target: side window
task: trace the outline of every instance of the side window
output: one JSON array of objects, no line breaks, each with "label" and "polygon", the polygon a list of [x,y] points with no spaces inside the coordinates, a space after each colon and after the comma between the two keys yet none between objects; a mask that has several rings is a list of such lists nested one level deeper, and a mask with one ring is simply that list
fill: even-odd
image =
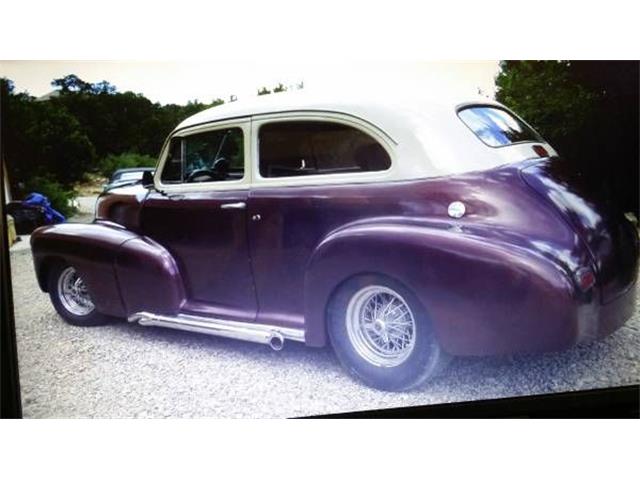
[{"label": "side window", "polygon": [[244,176],[244,140],[242,128],[234,128],[215,130],[172,139],[167,158],[161,175],[162,183],[190,183],[241,180]]},{"label": "side window", "polygon": [[375,139],[358,129],[338,123],[315,121],[285,121],[263,125],[259,131],[259,168],[262,177],[283,177],[340,173],[380,171],[390,168],[392,162],[387,152]]}]

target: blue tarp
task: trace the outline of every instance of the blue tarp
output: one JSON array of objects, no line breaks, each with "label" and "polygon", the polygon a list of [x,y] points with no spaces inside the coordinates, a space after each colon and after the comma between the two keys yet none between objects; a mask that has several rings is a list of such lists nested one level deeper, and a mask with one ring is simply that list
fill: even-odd
[{"label": "blue tarp", "polygon": [[47,197],[39,193],[33,192],[28,195],[22,202],[23,204],[28,205],[33,205],[42,207],[44,211],[46,224],[54,224],[66,222],[66,218],[59,212],[52,208],[50,201]]}]

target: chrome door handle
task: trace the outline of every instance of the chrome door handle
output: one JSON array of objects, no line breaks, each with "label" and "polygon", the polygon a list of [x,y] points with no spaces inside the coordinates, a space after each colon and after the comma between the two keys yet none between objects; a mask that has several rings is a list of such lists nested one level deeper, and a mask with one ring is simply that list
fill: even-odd
[{"label": "chrome door handle", "polygon": [[245,202],[237,202],[235,203],[231,203],[221,204],[220,208],[223,209],[243,209],[247,206]]}]

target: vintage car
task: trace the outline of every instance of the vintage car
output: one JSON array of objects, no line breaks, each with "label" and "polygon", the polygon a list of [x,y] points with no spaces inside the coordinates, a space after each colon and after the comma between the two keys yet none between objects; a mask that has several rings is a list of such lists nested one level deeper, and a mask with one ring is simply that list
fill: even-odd
[{"label": "vintage car", "polygon": [[506,107],[484,98],[467,101],[440,98],[432,100],[335,100],[300,93],[272,95],[212,108],[188,118],[171,133],[161,151],[153,183],[113,189],[98,198],[94,223],[47,226],[36,231],[31,239],[37,279],[60,315],[74,325],[97,325],[117,316],[142,325],[167,327],[267,344],[277,351],[289,340],[315,347],[331,345],[346,371],[370,386],[390,390],[409,390],[431,377],[453,356],[479,356],[560,350],[610,334],[628,319],[633,312],[638,259],[638,234],[629,221],[582,180],[530,126]]}]

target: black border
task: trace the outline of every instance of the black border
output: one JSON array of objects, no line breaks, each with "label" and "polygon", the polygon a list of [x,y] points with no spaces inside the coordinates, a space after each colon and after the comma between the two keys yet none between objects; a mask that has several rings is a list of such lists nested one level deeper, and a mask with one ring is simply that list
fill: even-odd
[{"label": "black border", "polygon": [[0,330],[0,375],[1,379],[0,402],[0,418],[22,418],[22,413],[20,391],[17,348],[16,340],[9,249],[5,211],[4,172],[5,165],[4,158],[4,129],[6,128],[5,113],[3,106],[4,99],[0,97],[0,161],[0,201],[0,258],[1,280],[1,304],[2,312]]},{"label": "black border", "polygon": [[488,418],[607,418],[612,419],[640,417],[640,385],[626,386],[592,390],[499,399],[472,401],[456,403],[351,412],[315,416],[302,418],[347,418],[354,419],[377,418],[432,418],[455,419]]}]

